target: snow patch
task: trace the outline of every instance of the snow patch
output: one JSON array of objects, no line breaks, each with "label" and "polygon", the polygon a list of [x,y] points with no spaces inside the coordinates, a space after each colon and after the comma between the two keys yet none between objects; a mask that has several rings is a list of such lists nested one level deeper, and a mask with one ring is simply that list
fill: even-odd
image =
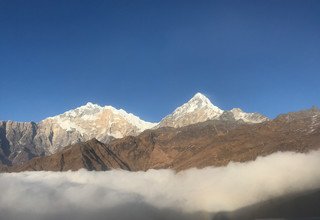
[{"label": "snow patch", "polygon": [[234,118],[237,120],[242,120],[247,123],[260,123],[267,120],[265,117],[256,113],[248,113],[244,112],[239,108],[234,108],[229,112],[233,113]]}]

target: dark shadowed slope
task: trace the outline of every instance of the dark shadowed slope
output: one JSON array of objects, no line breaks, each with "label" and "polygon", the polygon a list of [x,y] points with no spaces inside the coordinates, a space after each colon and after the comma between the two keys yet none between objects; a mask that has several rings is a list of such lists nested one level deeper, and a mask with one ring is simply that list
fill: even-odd
[{"label": "dark shadowed slope", "polygon": [[73,145],[68,147],[62,151],[50,156],[33,158],[33,159],[23,165],[11,167],[9,170],[12,171],[29,171],[34,170],[57,171],[78,170],[82,168],[89,170],[101,170],[118,169],[122,169],[129,170],[129,167],[110,150],[107,146],[100,142],[95,139],[86,142]]},{"label": "dark shadowed slope", "polygon": [[233,212],[229,212],[221,213],[216,214],[213,220],[240,220],[263,219],[279,219],[302,220],[320,220],[320,189],[311,191],[300,193],[293,194],[271,199],[267,201],[252,205]]}]

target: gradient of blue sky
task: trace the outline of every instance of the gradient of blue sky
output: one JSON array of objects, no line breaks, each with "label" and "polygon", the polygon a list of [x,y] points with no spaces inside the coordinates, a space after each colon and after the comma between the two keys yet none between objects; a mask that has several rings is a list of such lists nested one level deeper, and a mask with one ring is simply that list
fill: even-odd
[{"label": "gradient of blue sky", "polygon": [[320,0],[261,0],[257,1],[233,0],[210,1],[146,0],[89,1],[73,0],[0,0],[0,120],[38,121],[46,117],[55,115],[84,104],[89,101],[103,105],[110,105],[124,109],[150,121],[157,121],[190,98],[195,93],[199,91],[209,96],[214,104],[223,109],[238,107],[250,112],[257,111],[274,118],[277,114],[320,105]]}]

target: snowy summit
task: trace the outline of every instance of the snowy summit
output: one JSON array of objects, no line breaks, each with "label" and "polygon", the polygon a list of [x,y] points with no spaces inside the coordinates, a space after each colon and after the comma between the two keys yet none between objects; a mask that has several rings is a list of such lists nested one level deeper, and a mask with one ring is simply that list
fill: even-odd
[{"label": "snowy summit", "polygon": [[233,117],[234,120],[241,120],[247,123],[259,123],[268,120],[267,118],[259,114],[255,113],[247,113],[238,108],[233,109],[230,111],[225,111],[214,105],[212,103],[206,96],[198,92],[186,103],[176,109],[175,109],[173,113],[163,118],[157,127],[182,127],[188,125],[206,121],[214,119],[219,119],[223,113],[230,113]]}]

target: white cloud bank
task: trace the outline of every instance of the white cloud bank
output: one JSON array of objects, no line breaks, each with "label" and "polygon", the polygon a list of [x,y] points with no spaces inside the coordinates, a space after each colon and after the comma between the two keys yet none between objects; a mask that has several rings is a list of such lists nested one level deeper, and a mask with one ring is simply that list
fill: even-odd
[{"label": "white cloud bank", "polygon": [[278,153],[246,163],[231,163],[225,167],[218,168],[210,167],[203,169],[192,169],[177,173],[171,170],[150,170],[146,172],[130,172],[117,170],[104,172],[90,172],[83,170],[75,172],[40,172],[8,173],[0,174],[0,219],[34,219],[121,219],[199,219],[199,217],[210,218],[203,213],[211,213],[226,210],[233,210],[271,198],[291,193],[320,188],[320,150],[307,154],[289,153]]}]

